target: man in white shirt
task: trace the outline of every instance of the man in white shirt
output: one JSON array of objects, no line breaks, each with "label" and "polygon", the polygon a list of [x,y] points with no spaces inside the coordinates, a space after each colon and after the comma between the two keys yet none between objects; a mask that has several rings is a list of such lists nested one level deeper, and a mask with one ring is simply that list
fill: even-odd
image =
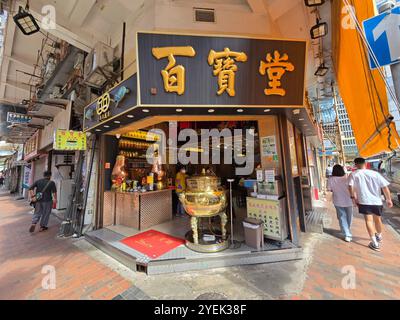
[{"label": "man in white shirt", "polygon": [[388,186],[391,184],[378,173],[378,172],[366,169],[366,160],[362,158],[355,159],[355,164],[358,170],[352,173],[349,179],[349,187],[351,195],[358,207],[360,213],[364,215],[367,229],[372,241],[369,245],[370,248],[376,251],[380,251],[383,238],[382,233],[383,226],[381,218],[383,211],[382,191],[384,194],[386,199],[386,203],[389,208],[393,208],[393,203],[391,199],[391,194]]}]

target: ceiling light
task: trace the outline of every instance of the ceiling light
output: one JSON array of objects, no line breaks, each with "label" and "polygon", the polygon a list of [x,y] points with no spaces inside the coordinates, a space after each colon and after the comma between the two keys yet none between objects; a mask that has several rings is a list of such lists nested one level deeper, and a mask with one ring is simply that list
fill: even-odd
[{"label": "ceiling light", "polygon": [[299,109],[295,109],[294,111],[293,109],[293,114],[296,115],[300,114],[301,110]]},{"label": "ceiling light", "polygon": [[128,116],[126,117],[131,119],[135,117],[132,115],[126,115]]},{"label": "ceiling light", "polygon": [[304,121],[304,119],[302,118],[300,118],[299,121]]},{"label": "ceiling light", "polygon": [[151,112],[150,111],[149,109],[143,109],[142,112],[147,113]]},{"label": "ceiling light", "polygon": [[94,130],[97,132],[101,132],[101,130],[99,129]]},{"label": "ceiling light", "polygon": [[320,23],[318,18],[317,20],[317,24],[311,28],[310,33],[312,39],[317,39],[326,36],[328,33],[328,24],[325,22]]},{"label": "ceiling light", "polygon": [[40,31],[40,28],[33,15],[28,12],[29,8],[27,4],[25,11],[20,5],[18,13],[12,18],[20,30],[26,35],[31,35],[36,33]]},{"label": "ceiling light", "polygon": [[244,110],[242,109],[238,109],[237,112],[240,113],[244,112]]},{"label": "ceiling light", "polygon": [[106,125],[104,125],[104,128],[110,128],[110,126]]},{"label": "ceiling light", "polygon": [[309,7],[319,6],[325,3],[325,0],[305,0],[305,5]]},{"label": "ceiling light", "polygon": [[184,111],[181,109],[176,109],[176,113],[177,111],[179,113]]},{"label": "ceiling light", "polygon": [[214,113],[216,111],[213,109],[209,109],[208,112],[210,113]]},{"label": "ceiling light", "polygon": [[120,124],[122,122],[118,121],[114,121],[115,124]]},{"label": "ceiling light", "polygon": [[[323,62],[318,68],[316,72],[315,71],[315,76],[324,77],[328,73],[329,69],[328,66],[327,68]],[[322,92],[322,89],[321,90]]]},{"label": "ceiling light", "polygon": [[267,113],[271,111],[271,109],[265,109],[264,112]]}]

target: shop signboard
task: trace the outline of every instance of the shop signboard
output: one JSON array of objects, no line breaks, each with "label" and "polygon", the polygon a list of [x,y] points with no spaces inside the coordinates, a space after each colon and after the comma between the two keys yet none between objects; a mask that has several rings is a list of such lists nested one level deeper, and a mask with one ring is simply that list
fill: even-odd
[{"label": "shop signboard", "polygon": [[87,147],[87,143],[86,134],[80,131],[75,131],[56,129],[54,139],[54,144],[53,149],[59,151],[85,151]]},{"label": "shop signboard", "polygon": [[247,214],[249,218],[253,218],[258,219],[263,221],[264,225],[264,234],[267,238],[275,240],[282,240],[284,234],[282,227],[282,222],[280,202],[273,200],[268,200],[253,198],[248,197],[247,200]]},{"label": "shop signboard", "polygon": [[27,161],[38,155],[39,147],[39,139],[40,131],[38,131],[25,143],[24,148],[24,154],[25,156],[24,160]]},{"label": "shop signboard", "polygon": [[10,112],[8,112],[7,115],[7,122],[13,124],[27,124],[31,123],[32,119],[32,117],[25,114],[16,113]]},{"label": "shop signboard", "polygon": [[109,121],[118,116],[137,106],[137,77],[136,74],[119,84],[115,87],[101,96],[86,107],[84,111],[84,130],[94,127],[105,122]]},{"label": "shop signboard", "polygon": [[139,32],[137,36],[138,46],[138,78],[139,84],[138,105],[143,106],[260,106],[287,107],[304,107],[304,90],[306,51],[307,41],[262,39],[226,36],[184,35]]}]

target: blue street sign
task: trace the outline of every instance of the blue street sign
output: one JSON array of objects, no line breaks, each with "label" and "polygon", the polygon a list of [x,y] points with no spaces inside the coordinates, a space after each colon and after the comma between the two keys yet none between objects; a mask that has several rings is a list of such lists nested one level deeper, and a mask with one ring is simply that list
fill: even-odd
[{"label": "blue street sign", "polygon": [[394,64],[400,62],[400,5],[391,10],[391,12],[384,13],[367,20],[363,21],[364,30],[367,40],[377,59],[379,65],[376,64],[371,55],[369,58],[371,70],[379,67]]}]

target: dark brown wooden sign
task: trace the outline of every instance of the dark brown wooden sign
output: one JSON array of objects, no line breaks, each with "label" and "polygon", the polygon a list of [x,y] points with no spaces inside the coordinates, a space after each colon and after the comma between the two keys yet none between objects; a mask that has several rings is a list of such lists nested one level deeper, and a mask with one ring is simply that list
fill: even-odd
[{"label": "dark brown wooden sign", "polygon": [[306,50],[307,45],[306,41],[258,39],[215,36],[175,35],[154,33],[138,33],[138,71],[139,90],[138,105],[145,106],[280,106],[304,106],[304,93]]}]

